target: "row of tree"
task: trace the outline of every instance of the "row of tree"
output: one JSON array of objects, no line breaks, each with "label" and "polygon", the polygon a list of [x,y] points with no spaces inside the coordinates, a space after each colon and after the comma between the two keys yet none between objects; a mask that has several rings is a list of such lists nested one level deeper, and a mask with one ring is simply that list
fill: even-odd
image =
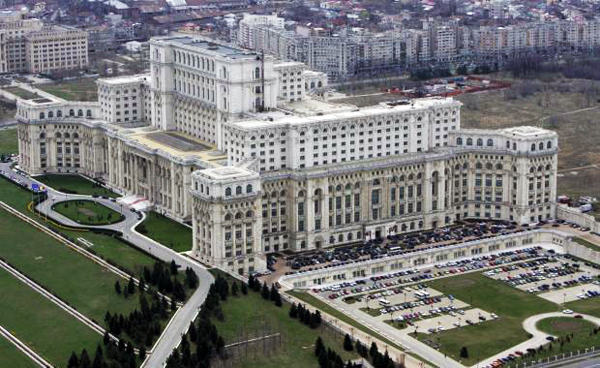
[{"label": "row of tree", "polygon": [[146,358],[146,349],[140,348],[137,356],[131,343],[127,343],[122,339],[117,343],[110,339],[108,333],[105,333],[103,341],[104,349],[98,344],[92,360],[86,349],[83,349],[79,355],[73,352],[70,357],[67,364],[67,368],[135,368],[138,366],[137,361],[138,356],[141,362]]},{"label": "row of tree", "polygon": [[[184,301],[186,298],[186,293],[184,287],[177,277],[178,272],[176,264],[172,261],[169,269],[167,269],[163,263],[159,261],[156,261],[151,272],[148,267],[144,267],[142,272],[143,276],[140,278],[140,282],[147,283],[157,288],[162,293],[172,294],[177,300]],[[198,280],[196,274],[191,270],[186,270],[186,284],[197,286]]]},{"label": "row of tree", "polygon": [[319,336],[315,343],[315,348],[314,352],[318,359],[319,367],[322,368],[356,368],[362,366],[362,365],[355,364],[349,361],[345,365],[340,355],[330,348],[327,348],[324,344],[320,336]]},{"label": "row of tree", "polygon": [[269,288],[266,282],[262,283],[251,275],[248,280],[248,287],[252,290],[256,292],[260,292],[263,299],[272,301],[276,306],[281,307],[283,305],[280,293],[273,283],[270,288]]},{"label": "row of tree", "polygon": [[[227,280],[219,275],[210,287],[207,297],[200,311],[197,321],[191,323],[187,333],[182,338],[180,348],[174,351],[167,360],[166,368],[189,368],[194,367],[208,368],[212,359],[217,356],[224,357],[224,339],[219,335],[216,327],[210,320],[211,316],[216,316],[219,320],[224,318],[220,305],[221,301],[227,300],[230,292],[230,288]],[[232,294],[237,295],[237,285],[235,282],[231,289]],[[235,293],[232,291],[235,287]]]},{"label": "row of tree", "polygon": [[140,294],[140,308],[133,311],[127,316],[120,314],[113,314],[107,312],[104,319],[109,332],[116,336],[121,336],[125,334],[138,346],[151,346],[155,337],[159,335],[162,329],[160,321],[168,318],[169,314],[169,310],[173,312],[176,307],[173,299],[170,306],[166,299],[153,292],[151,302],[147,301],[146,294]]},{"label": "row of tree", "polygon": [[322,319],[321,315],[319,310],[315,310],[315,312],[311,312],[310,310],[306,308],[304,304],[297,304],[293,303],[290,308],[289,316],[294,319],[298,319],[299,321],[313,329],[318,327],[321,325]]}]

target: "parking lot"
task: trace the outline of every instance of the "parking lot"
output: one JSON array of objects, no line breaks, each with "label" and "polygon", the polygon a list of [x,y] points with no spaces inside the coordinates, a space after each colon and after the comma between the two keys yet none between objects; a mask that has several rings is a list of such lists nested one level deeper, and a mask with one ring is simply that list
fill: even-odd
[{"label": "parking lot", "polygon": [[538,296],[557,304],[562,304],[581,299],[594,298],[598,298],[598,303],[600,303],[600,281],[596,280],[591,283],[584,284],[572,287],[547,292],[538,294]]},{"label": "parking lot", "polygon": [[519,262],[545,257],[550,254],[540,247],[531,247],[517,250],[503,252],[496,255],[489,255],[438,264],[430,267],[410,269],[371,277],[344,282],[313,289],[312,292],[332,300],[340,298],[348,303],[364,297],[377,298],[379,293],[384,290],[391,293],[400,293],[403,286],[417,283],[421,283],[434,278],[454,275]]},{"label": "parking lot", "polygon": [[490,278],[506,283],[511,286],[530,293],[545,293],[551,291],[560,290],[577,286],[589,284],[595,280],[600,273],[598,266],[593,265],[574,260],[568,256],[556,254],[551,254],[550,256],[513,265],[506,267],[500,267],[483,273]]}]

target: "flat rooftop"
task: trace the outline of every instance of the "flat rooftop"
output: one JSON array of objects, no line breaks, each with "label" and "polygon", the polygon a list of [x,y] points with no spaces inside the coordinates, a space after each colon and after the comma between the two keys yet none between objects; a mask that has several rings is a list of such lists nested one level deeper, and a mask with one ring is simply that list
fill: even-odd
[{"label": "flat rooftop", "polygon": [[147,126],[144,127],[119,129],[120,134],[133,142],[144,146],[152,150],[156,150],[176,157],[183,158],[195,157],[203,161],[212,162],[228,159],[225,153],[217,150],[215,146],[191,136],[178,132],[166,132],[157,130]]},{"label": "flat rooftop", "polygon": [[102,78],[97,80],[97,82],[107,84],[116,85],[128,83],[140,83],[145,81],[145,80],[150,78],[150,74],[141,74],[139,75],[125,76],[109,78]]},{"label": "flat rooftop", "polygon": [[254,176],[258,175],[256,173],[240,167],[221,167],[219,168],[213,168],[201,170],[199,173],[200,175],[211,179],[220,180],[228,180],[247,177]]},{"label": "flat rooftop", "polygon": [[254,58],[260,54],[257,53],[225,45],[219,44],[198,38],[196,38],[189,36],[173,36],[171,37],[162,37],[156,40],[177,45],[188,46],[204,51],[208,51],[215,54],[219,54],[226,57],[234,59]]},{"label": "flat rooftop", "polygon": [[516,136],[527,137],[529,138],[539,136],[545,136],[554,132],[537,127],[531,126],[520,126],[518,127],[513,127],[500,130],[506,134],[510,134]]},{"label": "flat rooftop", "polygon": [[[439,106],[455,104],[460,104],[460,102],[451,98],[429,98],[425,99],[415,99],[402,104],[393,105],[383,104],[362,108],[358,108],[352,105],[344,105],[332,104],[320,101],[311,100],[299,102],[295,110],[290,109],[290,115],[285,115],[280,112],[276,114],[256,114],[253,116],[263,119],[250,119],[231,122],[229,124],[243,130],[251,130],[265,128],[275,128],[287,125],[300,125],[357,118],[409,111],[422,110],[435,106]],[[283,109],[293,107],[295,103],[282,105]],[[326,106],[318,104],[327,104]],[[342,106],[337,109],[336,106]]]}]

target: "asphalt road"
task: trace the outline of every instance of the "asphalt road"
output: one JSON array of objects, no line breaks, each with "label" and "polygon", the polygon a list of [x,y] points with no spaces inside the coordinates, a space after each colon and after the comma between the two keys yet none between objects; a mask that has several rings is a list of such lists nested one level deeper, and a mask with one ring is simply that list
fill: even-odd
[{"label": "asphalt road", "polygon": [[[162,367],[173,350],[179,345],[181,338],[197,315],[208,293],[209,288],[214,279],[205,267],[199,263],[172,250],[135,231],[135,226],[144,220],[144,213],[140,219],[138,213],[132,212],[119,204],[108,199],[94,198],[90,196],[67,194],[56,191],[48,187],[48,200],[35,207],[38,211],[65,225],[76,227],[111,229],[122,232],[124,238],[134,246],[151,254],[155,257],[167,263],[173,261],[182,269],[189,267],[199,276],[199,286],[189,299],[176,313],[167,326],[142,367]],[[55,212],[50,208],[57,203],[77,199],[94,200],[118,212],[122,212],[125,217],[124,221],[115,224],[104,226],[83,226]],[[29,177],[18,174],[10,169],[10,163],[0,163],[0,169],[8,173],[24,183],[29,187],[35,180]]]}]

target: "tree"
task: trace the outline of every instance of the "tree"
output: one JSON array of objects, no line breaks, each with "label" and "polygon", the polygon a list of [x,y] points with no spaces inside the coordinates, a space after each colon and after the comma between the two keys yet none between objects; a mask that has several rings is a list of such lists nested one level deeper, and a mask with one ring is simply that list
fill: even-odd
[{"label": "tree", "polygon": [[138,354],[140,361],[142,361],[143,362],[146,358],[146,348],[144,346],[140,346]]},{"label": "tree", "polygon": [[266,282],[265,282],[262,287],[261,296],[262,294],[263,299],[268,300],[270,296],[269,288],[268,287]]},{"label": "tree", "polygon": [[92,364],[86,349],[83,349],[80,358],[79,363],[79,367],[82,368],[91,368],[91,364]]},{"label": "tree", "polygon": [[377,345],[376,346],[375,342],[372,342],[369,352],[369,356],[372,358],[373,358],[378,355],[379,355],[379,353]]},{"label": "tree", "polygon": [[241,290],[243,295],[247,295],[248,291],[248,287],[246,283],[242,282]]},{"label": "tree", "polygon": [[295,303],[292,303],[292,304],[289,311],[289,316],[294,319],[298,317],[298,311],[297,307]]},{"label": "tree", "polygon": [[134,294],[135,292],[135,284],[133,280],[133,277],[130,277],[127,287],[129,295],[130,294]]},{"label": "tree", "polygon": [[238,294],[239,289],[238,284],[237,282],[233,282],[233,284],[231,288],[231,293],[233,296],[237,296]]},{"label": "tree", "polygon": [[314,352],[317,357],[319,357],[325,349],[324,343],[323,342],[320,336],[319,336],[316,341],[315,344],[315,348]]},{"label": "tree", "polygon": [[344,338],[344,340],[343,347],[345,351],[351,351],[353,350],[353,346],[352,341],[350,335],[346,334]]},{"label": "tree", "polygon": [[120,281],[116,281],[115,286],[114,285],[115,289],[115,290],[117,294],[121,294],[121,286],[119,282]]},{"label": "tree", "polygon": [[172,275],[176,275],[178,272],[178,267],[174,260],[172,260],[170,264],[170,271]]},{"label": "tree", "polygon": [[[110,343],[110,337],[108,331],[105,331],[103,338],[103,342],[105,346],[106,345]],[[109,322],[107,321],[106,321],[107,323]],[[110,322],[110,319],[109,320]]]},{"label": "tree", "polygon": [[78,368],[79,366],[79,360],[76,355],[73,351],[68,361],[67,368]]},{"label": "tree", "polygon": [[270,293],[269,298],[271,301],[275,301],[276,297],[277,293],[278,295],[278,290],[276,288],[274,284],[272,284],[270,289]]},{"label": "tree", "polygon": [[460,357],[465,359],[470,357],[469,356],[468,350],[466,346],[463,346],[460,351]]},{"label": "tree", "polygon": [[275,305],[278,307],[282,307],[282,300],[280,295],[278,291],[275,297]]}]

